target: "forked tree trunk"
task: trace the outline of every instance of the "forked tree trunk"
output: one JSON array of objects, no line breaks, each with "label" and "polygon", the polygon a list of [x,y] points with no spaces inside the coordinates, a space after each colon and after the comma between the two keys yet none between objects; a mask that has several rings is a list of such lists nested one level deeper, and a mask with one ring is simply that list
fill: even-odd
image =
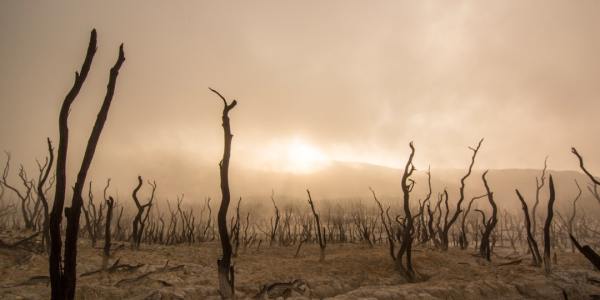
[{"label": "forked tree trunk", "polygon": [[[466,181],[471,174],[475,159],[484,139],[481,139],[475,148],[469,146],[469,148],[473,153],[470,164],[468,168],[467,173],[461,178],[460,182],[461,184],[459,190],[459,198],[457,202],[455,211],[449,221],[447,220],[449,213],[448,207],[446,207],[446,214],[445,218],[444,225],[440,233],[441,250],[445,251],[448,250],[449,244],[448,234],[452,226],[462,211],[462,203],[465,197],[465,193]],[[447,204],[448,198],[447,193],[445,194]]]},{"label": "forked tree trunk", "polygon": [[482,180],[483,180],[489,202],[492,208],[492,214],[490,218],[487,222],[484,221],[484,225],[485,227],[482,236],[480,247],[480,255],[488,261],[491,261],[491,257],[492,247],[490,244],[490,237],[496,225],[497,221],[497,207],[493,197],[493,193],[490,189],[486,177],[488,171],[485,171],[482,176]]},{"label": "forked tree trunk", "polygon": [[[66,97],[62,105],[59,117],[59,145],[57,159],[56,176],[55,199],[50,217],[50,227],[51,247],[49,261],[49,270],[51,282],[51,299],[74,299],[76,286],[76,270],[77,242],[82,202],[82,192],[86,177],[94,155],[99,138],[105,123],[113,96],[119,70],[125,59],[122,44],[120,47],[117,61],[111,70],[106,94],[88,141],[82,162],[73,191],[72,203],[71,207],[64,208],[66,180],[66,166],[68,142],[68,117],[71,105],[77,96],[88,74],[96,49],[96,31],[92,30],[85,60],[80,73],[76,73],[74,85]],[[61,267],[61,253],[62,249],[61,227],[63,207],[67,221],[64,256],[64,261]]]},{"label": "forked tree trunk", "polygon": [[236,106],[237,102],[235,99],[229,105],[226,100],[217,90],[209,89],[219,96],[223,102],[222,122],[222,126],[224,130],[224,150],[222,159],[219,164],[220,172],[220,183],[222,198],[218,214],[218,228],[223,254],[222,258],[217,261],[218,270],[219,290],[220,294],[223,299],[235,299],[234,267],[231,263],[232,252],[232,248],[227,227],[227,214],[230,202],[230,191],[228,174],[231,150],[231,145],[233,136],[231,131],[229,115],[229,111]]}]

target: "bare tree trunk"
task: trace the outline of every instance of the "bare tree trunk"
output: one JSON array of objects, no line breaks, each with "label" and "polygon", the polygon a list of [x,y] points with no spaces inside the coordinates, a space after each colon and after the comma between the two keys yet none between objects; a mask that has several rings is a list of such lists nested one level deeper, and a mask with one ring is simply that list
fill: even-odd
[{"label": "bare tree trunk", "polygon": [[[400,244],[400,248],[396,256],[396,266],[403,274],[408,281],[415,281],[415,273],[412,264],[412,257],[411,253],[412,247],[414,229],[413,218],[410,208],[410,193],[414,187],[415,181],[409,178],[415,170],[412,160],[413,161],[415,150],[412,141],[409,144],[411,151],[402,176],[401,182],[401,186],[403,194],[403,198],[404,220],[402,228],[402,239]],[[406,260],[404,263],[403,261],[406,254]]]},{"label": "bare tree trunk", "polygon": [[[471,174],[475,159],[483,141],[483,139],[481,139],[475,148],[469,146],[469,148],[473,153],[469,167],[467,172],[461,179],[461,185],[459,191],[459,198],[457,202],[456,209],[453,215],[449,221],[447,220],[449,212],[448,208],[446,209],[446,213],[444,225],[442,231],[440,232],[441,248],[444,252],[447,250],[449,245],[448,234],[451,227],[457,219],[459,215],[462,211],[461,206],[464,199],[465,195],[464,191],[466,186],[466,180]],[[445,192],[446,204],[448,200],[448,196]]]},{"label": "bare tree trunk", "polygon": [[105,261],[108,262],[108,258],[110,257],[111,239],[111,225],[113,213],[114,204],[114,200],[112,196],[111,196],[106,200],[107,212],[105,226],[105,241],[104,245],[103,254]]},{"label": "bare tree trunk", "polygon": [[139,249],[144,230],[145,224],[150,212],[155,194],[156,188],[157,187],[156,182],[152,182],[148,181],[148,183],[152,188],[151,196],[149,200],[146,204],[142,205],[139,200],[137,194],[141,188],[143,181],[141,176],[138,176],[138,185],[134,189],[132,193],[132,197],[136,206],[137,210],[138,210],[134,219],[132,225],[133,232],[131,236],[133,249]]},{"label": "bare tree trunk", "polygon": [[525,230],[526,228],[527,239],[529,250],[532,254],[533,264],[538,267],[541,265],[542,260],[537,243],[531,229],[531,222],[528,207],[523,197],[517,188],[515,191],[522,205],[522,208],[524,212]]},{"label": "bare tree trunk", "polygon": [[222,159],[219,164],[220,172],[220,183],[222,198],[218,214],[218,228],[223,254],[222,258],[217,261],[218,268],[219,290],[220,294],[223,299],[235,299],[234,267],[231,263],[232,249],[227,227],[227,214],[230,202],[230,191],[228,174],[231,149],[232,138],[229,115],[229,111],[236,106],[237,102],[235,99],[229,105],[226,100],[217,90],[209,89],[214,93],[218,95],[222,100],[224,105],[222,116],[222,126],[224,130],[224,150]]},{"label": "bare tree trunk", "polygon": [[[573,234],[574,226],[574,221],[576,216],[577,206],[577,201],[581,198],[582,192],[581,188],[578,183],[577,180],[574,181],[576,185],[578,190],[578,195],[574,198],[573,202],[573,206],[572,213],[569,219],[567,224],[568,228],[568,234],[571,236]],[[575,244],[573,243],[573,239],[571,239],[571,248],[572,252],[575,252]]]},{"label": "bare tree trunk", "polygon": [[484,226],[485,226],[481,241],[480,248],[480,255],[487,260],[491,262],[491,253],[492,251],[489,240],[490,236],[496,225],[497,221],[497,207],[493,197],[493,193],[490,189],[486,177],[488,171],[485,171],[482,176],[482,180],[483,180],[489,202],[492,208],[492,214],[490,218],[487,222],[484,221]]},{"label": "bare tree trunk", "polygon": [[86,177],[94,155],[99,138],[106,120],[113,96],[119,70],[125,59],[122,44],[119,50],[119,57],[110,72],[106,95],[89,138],[74,188],[71,207],[65,208],[67,223],[65,242],[64,260],[61,272],[61,231],[62,211],[64,207],[66,180],[66,163],[68,143],[68,117],[71,105],[78,94],[88,74],[96,48],[96,31],[92,30],[87,54],[80,74],[76,73],[74,86],[66,97],[61,108],[59,119],[59,144],[57,160],[56,189],[54,202],[50,220],[51,247],[49,265],[52,291],[51,299],[74,299],[76,286],[76,270],[77,242],[82,202],[82,192]]},{"label": "bare tree trunk", "polygon": [[319,214],[317,213],[309,190],[307,188],[308,200],[309,204],[315,220],[316,225],[315,230],[317,234],[318,241],[320,249],[320,257],[319,261],[322,262],[325,260],[325,251],[327,243],[327,241],[325,237],[325,230],[324,226],[321,233],[321,226]]},{"label": "bare tree trunk", "polygon": [[51,141],[48,137],[47,141],[49,156],[47,162],[44,166],[39,166],[40,172],[40,176],[38,180],[37,192],[39,200],[42,202],[43,208],[43,224],[42,228],[43,234],[43,243],[47,252],[50,253],[50,244],[49,221],[49,205],[45,194],[44,185],[46,184],[48,177],[53,165],[54,157],[54,153]]},{"label": "bare tree trunk", "polygon": [[531,215],[532,221],[532,229],[533,239],[537,238],[537,208],[539,204],[540,197],[540,193],[542,189],[545,185],[546,179],[547,165],[547,161],[548,157],[546,157],[544,161],[544,167],[543,169],[540,178],[536,177],[536,186],[535,203],[534,203]]},{"label": "bare tree trunk", "polygon": [[549,187],[550,193],[549,198],[547,215],[543,232],[544,236],[544,265],[546,274],[549,274],[551,271],[551,249],[550,228],[552,223],[553,213],[553,207],[555,199],[555,189],[552,176],[551,174],[549,177]]},{"label": "bare tree trunk", "polygon": [[274,198],[274,191],[272,191],[271,198],[275,211],[275,219],[274,224],[271,225],[270,244],[270,246],[272,246],[275,240],[277,231],[278,229],[280,218],[280,213],[279,209],[276,204]]}]

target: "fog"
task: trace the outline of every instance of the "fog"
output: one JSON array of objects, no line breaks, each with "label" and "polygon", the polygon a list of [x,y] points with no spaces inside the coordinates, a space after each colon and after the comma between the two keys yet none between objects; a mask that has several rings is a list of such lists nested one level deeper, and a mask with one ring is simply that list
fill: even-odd
[{"label": "fog", "polygon": [[[407,157],[409,140],[416,144],[415,164],[422,170],[430,166],[443,169],[465,168],[469,160],[468,148],[482,137],[486,138],[476,165],[476,169],[541,168],[547,155],[551,169],[577,170],[576,160],[568,149],[575,145],[587,158],[591,170],[600,170],[600,144],[597,139],[600,123],[595,122],[600,106],[600,3],[596,1],[483,1],[459,3],[443,3],[431,1],[381,1],[373,4],[359,1],[293,1],[229,3],[144,1],[138,2],[105,1],[101,3],[4,1],[0,2],[0,149],[12,152],[14,164],[21,162],[33,169],[35,158],[43,158],[45,136],[57,140],[58,109],[83,59],[91,28],[98,29],[99,47],[90,75],[73,107],[70,118],[71,137],[69,177],[78,169],[85,143],[104,94],[109,69],[116,58],[118,45],[124,41],[126,60],[119,77],[114,101],[91,170],[91,179],[102,183],[109,176],[122,185],[120,194],[128,194],[138,174],[163,182],[169,182],[164,194],[191,193],[197,196],[215,193],[218,163],[222,152],[221,101],[208,91],[209,86],[240,102],[232,114],[233,145],[232,169],[305,174],[324,170],[337,162],[363,163],[394,168],[402,167]],[[236,189],[235,194],[270,192],[272,186],[262,186],[252,191]]]}]

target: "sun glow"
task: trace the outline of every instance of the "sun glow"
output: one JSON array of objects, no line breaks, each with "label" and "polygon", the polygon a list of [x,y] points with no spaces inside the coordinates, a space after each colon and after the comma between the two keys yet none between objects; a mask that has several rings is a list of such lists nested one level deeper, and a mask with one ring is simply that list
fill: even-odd
[{"label": "sun glow", "polygon": [[296,173],[310,173],[318,170],[326,166],[330,163],[330,158],[322,150],[301,138],[297,137],[290,139],[274,141],[267,146],[263,153],[262,158],[259,167],[277,171]]},{"label": "sun glow", "polygon": [[327,156],[317,148],[299,139],[294,139],[286,146],[287,150],[287,157],[289,169],[294,172],[304,173],[313,171],[327,164],[329,160]]}]

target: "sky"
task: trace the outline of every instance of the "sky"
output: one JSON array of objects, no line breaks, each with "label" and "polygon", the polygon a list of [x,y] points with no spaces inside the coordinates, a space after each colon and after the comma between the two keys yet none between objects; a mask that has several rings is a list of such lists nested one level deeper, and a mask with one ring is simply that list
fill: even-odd
[{"label": "sky", "polygon": [[134,174],[146,172],[177,177],[178,168],[196,166],[199,174],[214,174],[222,153],[221,102],[207,87],[216,89],[229,99],[237,99],[238,105],[231,113],[233,139],[232,166],[282,172],[308,173],[336,161],[360,162],[400,168],[407,158],[409,140],[416,145],[415,164],[421,168],[465,168],[470,158],[468,147],[485,137],[476,168],[541,168],[547,155],[552,169],[576,170],[577,163],[569,148],[576,145],[591,169],[600,174],[600,123],[597,118],[600,106],[600,1],[238,1],[0,1],[0,150],[10,151],[14,161],[33,168],[33,159],[45,156],[45,136],[57,141],[59,107],[73,82],[74,72],[81,67],[92,27],[98,30],[98,50],[88,78],[70,113],[71,143],[68,162],[71,175],[78,169],[88,135],[105,93],[109,70],[116,60],[119,43],[124,43],[126,60],[119,75],[113,104],[90,172],[102,178],[127,174],[135,184]]}]

